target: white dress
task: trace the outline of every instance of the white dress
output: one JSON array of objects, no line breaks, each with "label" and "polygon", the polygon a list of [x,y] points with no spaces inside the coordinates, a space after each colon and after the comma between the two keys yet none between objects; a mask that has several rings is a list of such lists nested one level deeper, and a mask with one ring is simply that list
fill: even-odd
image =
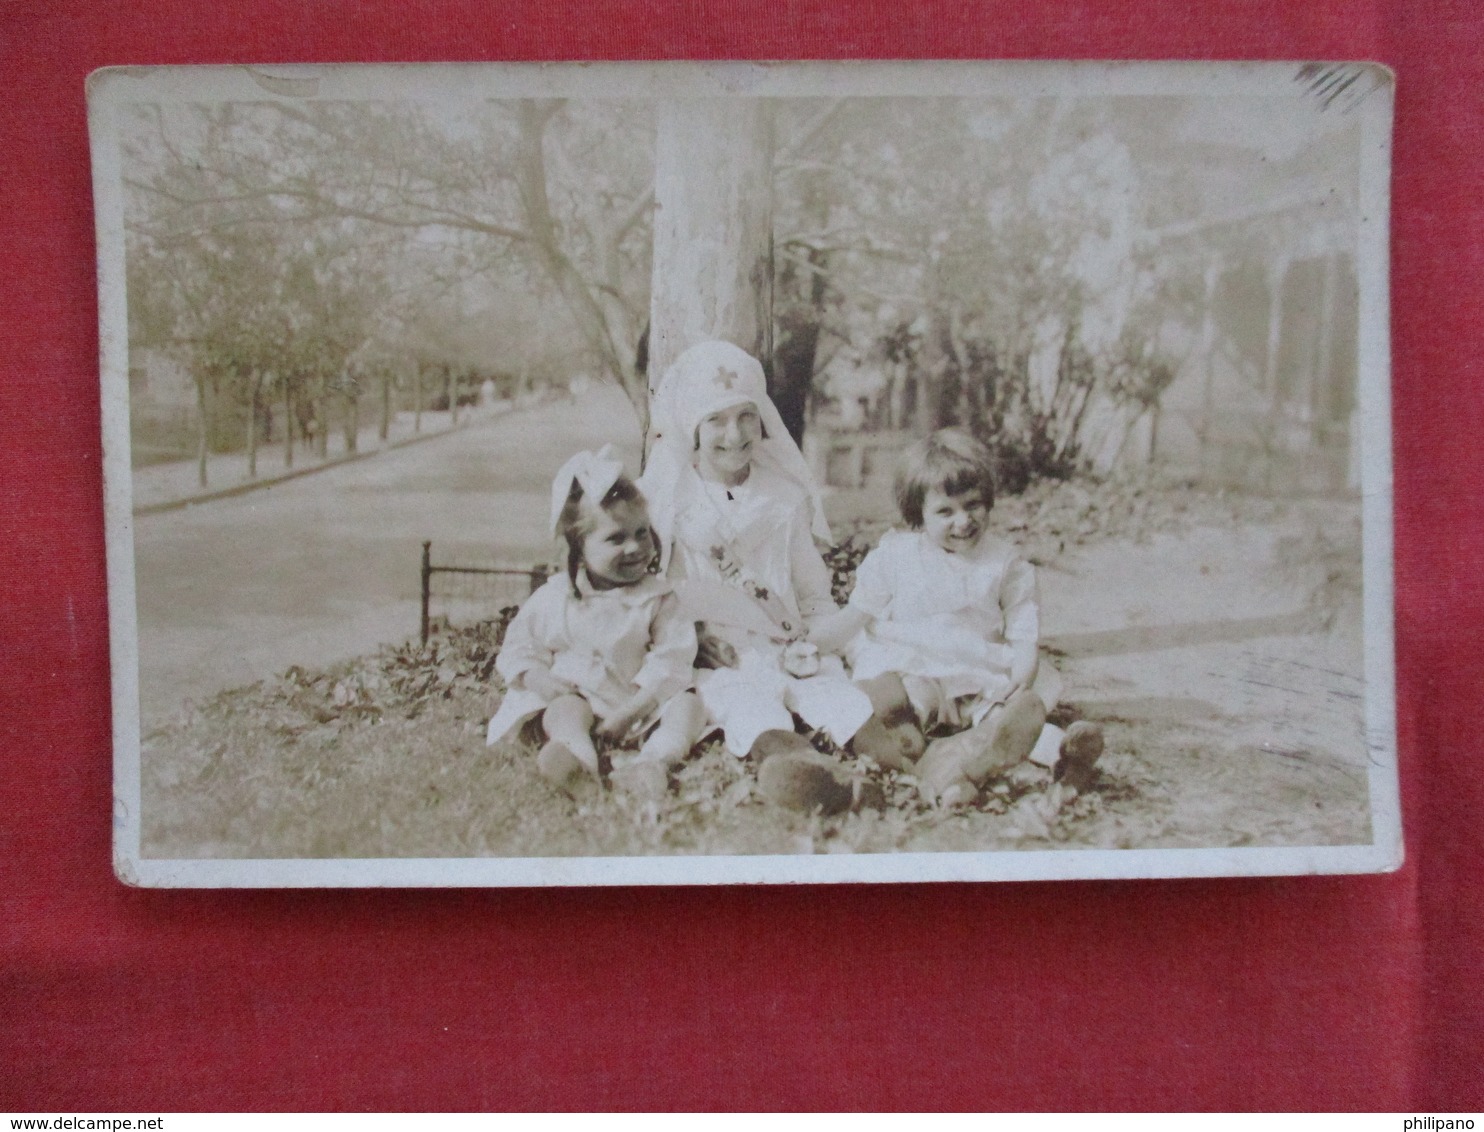
[{"label": "white dress", "polygon": [[[899,675],[922,721],[957,726],[978,722],[1008,694],[1015,645],[1034,644],[1039,640],[1039,603],[1035,571],[1014,546],[987,533],[969,553],[949,553],[933,543],[923,532],[889,531],[861,563],[848,605],[871,618],[847,650],[855,678],[865,680],[893,672]],[[1056,695],[1038,676],[1036,691]],[[1050,684],[1055,680],[1050,665],[1043,665]]]},{"label": "white dress", "polygon": [[549,700],[524,686],[523,675],[540,668],[576,686],[599,720],[605,719],[640,689],[653,695],[659,706],[644,726],[655,721],[665,705],[692,686],[697,642],[693,619],[685,614],[670,582],[650,575],[633,586],[594,591],[579,572],[579,596],[573,594],[571,581],[566,574],[555,575],[527,600],[508,627],[495,667],[510,689],[488,726],[487,742],[494,744],[548,705]]},{"label": "white dress", "polygon": [[793,730],[793,712],[843,746],[872,714],[869,698],[851,683],[838,656],[820,657],[818,674],[801,678],[789,674],[782,665],[788,642],[803,640],[813,619],[837,611],[831,596],[831,575],[812,539],[810,499],[803,489],[769,468],[754,464],[745,483],[731,488],[704,480],[692,470],[681,474],[676,485],[675,518],[670,570],[687,613],[738,652],[738,667],[698,671],[696,688],[712,722],[723,730],[728,750],[744,756],[760,733],[770,729]]}]

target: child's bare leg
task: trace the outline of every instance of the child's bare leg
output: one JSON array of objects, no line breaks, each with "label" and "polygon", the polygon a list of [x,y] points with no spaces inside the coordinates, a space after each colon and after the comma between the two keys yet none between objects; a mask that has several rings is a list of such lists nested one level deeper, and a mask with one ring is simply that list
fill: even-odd
[{"label": "child's bare leg", "polygon": [[925,749],[925,740],[914,710],[901,678],[897,674],[889,673],[856,683],[872,702],[873,715],[856,733],[851,742],[851,747],[857,756],[868,758],[887,769],[910,772]]},{"label": "child's bare leg", "polygon": [[578,695],[560,696],[546,707],[542,720],[542,726],[548,739],[538,756],[538,768],[543,776],[563,790],[585,774],[597,778],[599,771],[598,755],[591,736],[594,719],[590,706]]},{"label": "child's bare leg", "polygon": [[1026,758],[1033,749],[1045,722],[1046,709],[1036,694],[1022,689],[994,709],[975,727],[931,744],[918,765],[919,786],[924,796],[940,804],[958,804],[971,801],[985,781],[993,775],[1008,770]]},{"label": "child's bare leg", "polygon": [[705,710],[698,697],[692,693],[685,693],[672,700],[662,709],[658,725],[636,755],[615,759],[610,780],[616,790],[637,797],[656,800],[664,796],[669,788],[669,769],[683,761],[702,734],[706,718]]},{"label": "child's bare leg", "polygon": [[856,686],[860,688],[871,701],[874,715],[888,725],[908,720],[916,721],[915,713],[901,677],[895,673],[886,673],[880,676],[856,682]]},{"label": "child's bare leg", "polygon": [[1001,710],[1001,714],[994,724],[996,729],[983,758],[970,768],[971,777],[980,782],[992,775],[1002,773],[1029,757],[1046,722],[1047,708],[1037,694],[1028,690],[1022,690],[1011,696]]},{"label": "child's bare leg", "polygon": [[662,709],[657,727],[641,747],[640,760],[655,762],[663,766],[672,766],[684,760],[701,736],[706,720],[705,710],[698,696],[690,692],[675,697]]}]

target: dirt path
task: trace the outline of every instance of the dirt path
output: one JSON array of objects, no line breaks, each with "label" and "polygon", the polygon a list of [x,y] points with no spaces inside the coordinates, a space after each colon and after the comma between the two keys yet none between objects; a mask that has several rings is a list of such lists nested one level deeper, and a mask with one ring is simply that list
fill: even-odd
[{"label": "dirt path", "polygon": [[[1137,546],[1117,540],[1083,549],[1040,571],[1047,644],[1064,654],[1065,699],[1105,727],[1104,785],[1096,810],[1069,828],[1070,844],[1144,848],[1252,844],[1342,844],[1369,840],[1367,768],[1363,710],[1363,647],[1357,622],[1347,610],[1327,629],[1311,607],[1320,567],[1294,558],[1293,546],[1315,527],[1316,515],[1294,507],[1277,523],[1220,528],[1204,527]],[[946,848],[1007,832],[970,821],[936,832],[922,848]],[[1343,510],[1326,521],[1347,523]]]},{"label": "dirt path", "polygon": [[1317,626],[1308,605],[1314,579],[1284,557],[1284,545],[1307,521],[1296,513],[1280,524],[1253,527],[1199,528],[1182,536],[1161,535],[1144,547],[1105,542],[1041,571],[1047,643],[1064,653],[1069,698],[1117,714],[1134,708],[1172,720],[1201,704],[1223,719],[1222,730],[1229,742],[1318,751],[1356,766],[1364,766],[1363,723],[1359,707],[1363,674],[1363,644],[1348,624],[1332,632]]}]

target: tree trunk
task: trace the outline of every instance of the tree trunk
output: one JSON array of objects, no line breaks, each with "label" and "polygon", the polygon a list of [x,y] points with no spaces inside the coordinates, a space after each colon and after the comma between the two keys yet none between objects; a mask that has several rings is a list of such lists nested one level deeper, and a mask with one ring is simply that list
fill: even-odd
[{"label": "tree trunk", "polygon": [[346,452],[350,455],[358,451],[359,413],[359,398],[356,393],[352,392],[346,394],[345,415],[343,431]]},{"label": "tree trunk", "polygon": [[802,443],[808,416],[810,390],[815,370],[821,326],[820,319],[796,311],[778,320],[778,341],[774,350],[770,394],[786,427],[797,443]]},{"label": "tree trunk", "polygon": [[248,416],[246,437],[248,466],[247,473],[249,479],[256,479],[257,472],[259,389],[261,376],[257,370],[253,370],[249,378]]},{"label": "tree trunk", "polygon": [[949,306],[946,321],[946,340],[951,366],[957,377],[957,387],[953,403],[954,423],[966,427],[982,425],[987,395],[985,375],[973,371],[970,349],[964,336],[962,308],[955,300]]},{"label": "tree trunk", "polygon": [[206,381],[204,376],[198,375],[196,380],[198,420],[198,441],[197,448],[198,482],[200,487],[205,488],[208,483],[207,462],[209,442],[209,426],[207,406]]},{"label": "tree trunk", "polygon": [[[775,288],[781,287],[783,294],[774,293],[774,340],[771,395],[792,437],[801,444],[807,422],[828,292],[829,252],[811,245],[802,256],[784,260],[775,278]],[[830,198],[826,174],[815,173],[799,178],[803,217],[808,228],[822,232],[829,228]]]},{"label": "tree trunk", "polygon": [[1332,398],[1330,394],[1334,364],[1335,323],[1338,285],[1338,257],[1331,251],[1324,257],[1322,273],[1318,341],[1309,395],[1309,407],[1312,414],[1312,436],[1316,445],[1324,440],[1326,427],[1332,423]]},{"label": "tree trunk", "polygon": [[328,435],[329,431],[328,412],[327,382],[322,374],[316,380],[316,396],[314,406],[315,438],[315,454],[322,460],[328,457]]},{"label": "tree trunk", "polygon": [[936,295],[931,299],[920,359],[916,431],[921,435],[927,435],[951,423],[951,406],[949,384],[951,361],[948,316]]},{"label": "tree trunk", "polygon": [[450,417],[450,426],[456,425],[458,420],[458,384],[456,367],[451,366],[445,366],[445,387]]},{"label": "tree trunk", "polygon": [[1289,264],[1286,257],[1281,257],[1270,265],[1267,274],[1268,304],[1266,349],[1263,375],[1264,391],[1270,396],[1274,415],[1278,412],[1282,402],[1282,392],[1278,375],[1279,352],[1282,338],[1283,300],[1284,285],[1288,272]]},{"label": "tree trunk", "polygon": [[1285,285],[1290,265],[1286,254],[1282,254],[1275,262],[1269,265],[1267,338],[1264,369],[1264,390],[1269,399],[1267,427],[1264,434],[1265,464],[1263,471],[1263,485],[1265,490],[1272,490],[1274,477],[1277,473],[1283,442],[1284,389],[1279,368],[1280,354],[1283,338],[1284,297]]},{"label": "tree trunk", "polygon": [[903,364],[899,362],[887,361],[887,385],[884,397],[887,406],[885,427],[890,430],[898,430],[906,427],[907,415],[907,382]]},{"label": "tree trunk", "polygon": [[292,469],[294,462],[295,415],[293,409],[293,385],[290,375],[286,374],[282,376],[283,388],[283,398],[285,422],[284,433],[285,469]]},{"label": "tree trunk", "polygon": [[1055,442],[1054,454],[1059,461],[1069,461],[1084,450],[1083,431],[1089,413],[1094,407],[1095,374],[1090,369],[1092,361],[1078,343],[1078,327],[1074,324],[1068,327],[1062,358],[1057,370],[1057,387],[1052,402],[1052,432]]},{"label": "tree trunk", "polygon": [[772,118],[765,100],[703,99],[661,103],[657,110],[656,191],[648,378],[651,394],[667,367],[689,346],[707,339],[726,339],[756,355],[769,369],[772,365]]},{"label": "tree trunk", "polygon": [[1214,414],[1215,353],[1217,336],[1216,315],[1216,303],[1219,285],[1224,272],[1223,260],[1218,252],[1211,255],[1205,267],[1202,318],[1195,354],[1198,363],[1202,368],[1203,377],[1201,422],[1198,431],[1200,450],[1199,460],[1204,467],[1208,439]]},{"label": "tree trunk", "polygon": [[418,361],[413,363],[414,405],[414,433],[421,433],[421,419],[423,404],[422,363]]},{"label": "tree trunk", "polygon": [[391,371],[388,367],[381,370],[381,409],[378,433],[380,441],[384,443],[388,440],[391,415]]}]

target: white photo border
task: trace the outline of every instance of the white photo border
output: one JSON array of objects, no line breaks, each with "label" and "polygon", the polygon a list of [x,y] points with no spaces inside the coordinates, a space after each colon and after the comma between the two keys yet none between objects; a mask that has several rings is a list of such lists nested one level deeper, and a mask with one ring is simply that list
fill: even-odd
[{"label": "white photo border", "polygon": [[118,878],[129,885],[175,888],[420,887],[954,882],[999,880],[1108,879],[1370,873],[1395,870],[1403,861],[1396,737],[1389,313],[1389,188],[1394,79],[1380,64],[1364,64],[1360,82],[1370,87],[1344,111],[1360,115],[1362,136],[1356,264],[1359,295],[1358,394],[1361,416],[1366,739],[1372,842],[1350,846],[882,853],[829,855],[467,858],[166,859],[141,854],[141,726],[130,452],[127,315],[119,114],[132,103],[314,98],[431,101],[557,96],[583,98],[934,96],[1279,96],[1303,62],[1175,62],[905,61],[839,62],[368,64],[106,68],[89,76],[88,95],[98,254],[103,459],[114,740],[114,867]]}]

